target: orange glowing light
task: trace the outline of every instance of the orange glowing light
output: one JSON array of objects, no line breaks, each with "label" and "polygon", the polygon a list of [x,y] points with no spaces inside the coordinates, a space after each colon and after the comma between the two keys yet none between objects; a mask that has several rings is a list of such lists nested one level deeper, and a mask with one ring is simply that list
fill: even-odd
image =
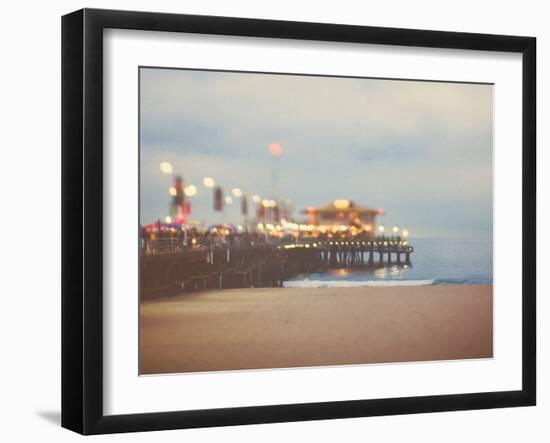
[{"label": "orange glowing light", "polygon": [[350,201],[345,199],[339,199],[334,201],[334,206],[338,209],[345,209],[349,208],[350,204]]},{"label": "orange glowing light", "polygon": [[274,142],[269,145],[269,151],[272,156],[276,157],[281,156],[283,152],[283,148],[281,144],[276,142]]}]

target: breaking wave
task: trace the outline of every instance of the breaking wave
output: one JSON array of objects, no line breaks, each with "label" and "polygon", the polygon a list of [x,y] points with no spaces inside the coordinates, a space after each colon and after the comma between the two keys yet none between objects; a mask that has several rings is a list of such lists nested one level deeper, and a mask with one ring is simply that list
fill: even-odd
[{"label": "breaking wave", "polygon": [[289,288],[312,288],[355,287],[380,287],[403,286],[426,286],[435,284],[435,280],[390,280],[386,281],[382,280],[347,281],[343,280],[311,280],[305,279],[303,280],[299,280],[287,281],[283,283],[283,286]]},{"label": "breaking wave", "polygon": [[307,279],[284,281],[283,286],[289,288],[334,288],[338,287],[342,288],[361,287],[384,287],[407,286],[449,285],[465,285],[488,284],[492,284],[492,280],[488,279],[456,279],[451,278],[447,279],[428,279],[406,280],[395,279],[391,280],[353,280],[331,279],[324,280],[318,279]]}]

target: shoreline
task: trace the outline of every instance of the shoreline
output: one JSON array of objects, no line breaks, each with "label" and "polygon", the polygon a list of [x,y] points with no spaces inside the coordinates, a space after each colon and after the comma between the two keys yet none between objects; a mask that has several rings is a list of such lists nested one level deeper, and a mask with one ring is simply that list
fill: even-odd
[{"label": "shoreline", "polygon": [[140,305],[140,374],[152,374],[255,369],[330,366],[421,361],[489,358],[493,357],[493,285],[426,285],[422,286],[366,286],[347,288],[273,288],[216,290],[142,301]]}]

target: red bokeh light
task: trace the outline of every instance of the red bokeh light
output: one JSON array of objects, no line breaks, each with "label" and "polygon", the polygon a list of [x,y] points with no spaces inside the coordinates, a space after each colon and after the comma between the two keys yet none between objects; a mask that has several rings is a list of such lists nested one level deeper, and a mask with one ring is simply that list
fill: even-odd
[{"label": "red bokeh light", "polygon": [[282,155],[283,151],[282,145],[279,143],[274,142],[269,145],[269,151],[271,155],[276,157]]}]

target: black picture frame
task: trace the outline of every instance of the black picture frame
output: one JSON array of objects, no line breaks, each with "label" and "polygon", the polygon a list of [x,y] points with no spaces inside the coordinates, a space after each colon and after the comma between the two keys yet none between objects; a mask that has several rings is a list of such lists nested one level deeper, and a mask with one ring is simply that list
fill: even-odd
[{"label": "black picture frame", "polygon": [[[536,405],[536,38],[526,37],[402,29],[207,16],[83,9],[64,16],[62,20],[62,426],[83,434],[95,434],[340,418],[525,406]],[[121,415],[103,415],[103,302],[102,298],[103,272],[103,30],[109,28],[308,40],[509,52],[522,54],[523,77],[522,118],[523,197],[522,206],[522,389],[515,391],[466,393],[462,394],[262,406]]]}]

